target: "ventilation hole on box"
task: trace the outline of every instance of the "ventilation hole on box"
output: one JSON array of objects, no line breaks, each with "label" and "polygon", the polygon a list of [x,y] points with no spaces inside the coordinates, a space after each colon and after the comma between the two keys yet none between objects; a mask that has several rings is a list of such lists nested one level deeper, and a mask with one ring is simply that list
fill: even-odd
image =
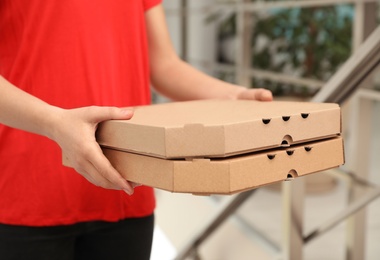
[{"label": "ventilation hole on box", "polygon": [[304,147],[305,151],[310,152],[312,149],[312,147],[310,146],[306,146]]},{"label": "ventilation hole on box", "polygon": [[288,121],[290,118],[290,116],[284,116],[282,117],[283,121]]},{"label": "ventilation hole on box", "polygon": [[262,122],[265,124],[269,124],[271,120],[272,119],[262,119]]},{"label": "ventilation hole on box", "polygon": [[286,152],[289,156],[293,155],[295,150],[286,150]]},{"label": "ventilation hole on box", "polygon": [[284,136],[282,141],[281,143],[281,147],[289,147],[293,141],[291,136],[289,135],[285,135],[287,136]]},{"label": "ventilation hole on box", "polygon": [[307,117],[308,119],[309,114],[310,113],[301,113],[302,118],[306,119]]},{"label": "ventilation hole on box", "polygon": [[276,155],[274,154],[267,154],[268,159],[272,160],[273,159],[274,159]]},{"label": "ventilation hole on box", "polygon": [[288,181],[292,180],[297,177],[298,177],[298,175],[296,171],[296,170],[293,169],[289,171],[285,180]]}]

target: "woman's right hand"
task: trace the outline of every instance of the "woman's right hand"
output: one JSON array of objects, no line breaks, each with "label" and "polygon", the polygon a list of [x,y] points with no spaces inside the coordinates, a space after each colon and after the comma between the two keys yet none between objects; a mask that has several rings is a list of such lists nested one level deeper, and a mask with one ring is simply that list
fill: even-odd
[{"label": "woman's right hand", "polygon": [[109,189],[124,190],[129,194],[133,193],[133,186],[118,173],[103,154],[101,149],[96,141],[95,134],[98,124],[103,121],[112,119],[129,120],[133,115],[133,110],[129,109],[122,109],[114,107],[99,107],[93,106],[67,110],[50,105],[43,101],[14,86],[0,75],[0,123],[19,129],[48,137],[58,143],[64,153],[73,165],[74,169],[89,181],[97,186]]},{"label": "woman's right hand", "polygon": [[63,152],[70,162],[75,170],[94,185],[108,189],[123,190],[130,195],[133,193],[133,188],[134,184],[127,181],[122,177],[103,154],[101,149],[95,138],[95,134],[98,124],[103,121],[112,119],[127,120],[133,116],[133,109],[122,109],[114,107],[100,107],[92,106],[66,110],[62,109],[58,109],[55,119],[55,121],[47,135],[53,140],[58,143]]}]

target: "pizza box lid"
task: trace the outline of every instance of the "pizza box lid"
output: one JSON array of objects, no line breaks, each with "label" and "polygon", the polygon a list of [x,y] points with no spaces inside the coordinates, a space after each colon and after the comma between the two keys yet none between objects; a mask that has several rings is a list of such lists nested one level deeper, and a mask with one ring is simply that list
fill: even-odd
[{"label": "pizza box lid", "polygon": [[289,102],[281,101],[265,102],[238,100],[201,100],[199,101],[177,102],[137,107],[134,108],[134,116],[129,120],[109,120],[100,124],[97,133],[97,140],[101,146],[119,150],[162,158],[226,157],[230,156],[295,144],[332,137],[341,134],[341,112],[338,104],[326,103],[298,102]]}]

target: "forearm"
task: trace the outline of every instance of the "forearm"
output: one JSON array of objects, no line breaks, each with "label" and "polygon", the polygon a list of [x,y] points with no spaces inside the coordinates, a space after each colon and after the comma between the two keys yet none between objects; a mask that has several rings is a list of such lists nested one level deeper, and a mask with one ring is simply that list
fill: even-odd
[{"label": "forearm", "polygon": [[172,57],[164,62],[158,63],[157,68],[151,68],[152,81],[153,85],[157,91],[173,100],[181,101],[185,100],[204,99],[216,98],[225,99],[236,99],[245,88],[219,80],[197,70],[177,57]]},{"label": "forearm", "polygon": [[179,101],[201,99],[245,99],[265,101],[269,101],[273,98],[270,91],[263,89],[249,89],[222,81],[209,76],[204,73],[197,70],[181,60],[179,58],[174,51],[166,25],[165,17],[163,9],[161,5],[148,10],[145,15],[146,19],[148,41],[149,45],[149,51],[151,78],[153,85],[157,91],[173,100]]},{"label": "forearm", "polygon": [[0,75],[0,123],[16,128],[50,137],[52,131],[53,121],[60,109],[52,106],[14,86]]},{"label": "forearm", "polygon": [[84,177],[95,185],[110,189],[124,190],[129,194],[133,194],[133,189],[129,183],[111,166],[109,162],[103,154],[95,138],[95,133],[98,123],[106,120],[115,119],[130,119],[134,113],[131,110],[121,109],[114,107],[86,107],[67,110],[52,106],[33,96],[17,88],[0,76],[0,123],[20,129],[49,137],[57,143],[61,148],[63,152],[73,164],[75,169]]}]

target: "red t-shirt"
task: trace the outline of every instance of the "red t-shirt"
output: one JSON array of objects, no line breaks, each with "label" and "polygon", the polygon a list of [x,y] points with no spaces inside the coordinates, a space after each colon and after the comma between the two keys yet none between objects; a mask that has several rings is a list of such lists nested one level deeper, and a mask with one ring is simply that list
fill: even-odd
[{"label": "red t-shirt", "polygon": [[[2,0],[0,4],[0,74],[16,86],[53,105],[65,108],[72,108],[92,105],[125,107],[150,103],[150,91],[147,43],[144,12],[155,5],[159,4],[162,0],[72,0],[56,1],[34,0]],[[155,203],[153,189],[146,187],[136,188],[133,196],[129,196],[122,191],[108,190],[94,186],[73,170],[62,166],[60,147],[52,141],[44,137],[0,125],[0,223],[36,226],[67,224],[95,220],[116,221],[124,218],[146,216],[154,212]]]}]

